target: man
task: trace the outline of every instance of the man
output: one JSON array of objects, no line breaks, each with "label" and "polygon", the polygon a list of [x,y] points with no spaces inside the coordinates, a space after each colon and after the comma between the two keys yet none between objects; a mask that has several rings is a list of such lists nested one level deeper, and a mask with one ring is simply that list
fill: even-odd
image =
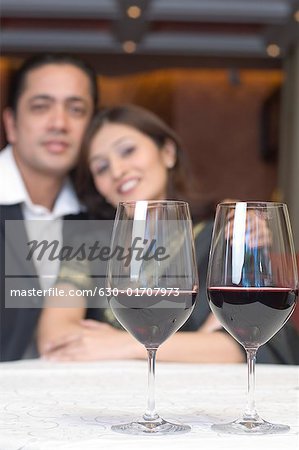
[{"label": "man", "polygon": [[[9,237],[4,240],[5,220],[25,219],[25,229],[27,221],[39,219],[49,219],[62,224],[62,217],[80,214],[80,205],[67,175],[75,167],[83,135],[97,105],[97,86],[95,73],[88,65],[73,56],[56,54],[36,56],[26,61],[16,74],[12,83],[8,106],[4,112],[3,119],[9,144],[0,154],[0,217],[1,259],[0,263],[1,275],[1,325],[0,360],[12,360],[34,355],[33,350],[34,331],[40,312],[38,308],[15,308],[5,307],[5,275],[6,263],[4,247],[9,248]],[[29,288],[35,285],[34,277],[26,281]],[[14,266],[18,268],[18,258],[15,254]],[[27,234],[30,238],[30,231],[27,226]]]}]

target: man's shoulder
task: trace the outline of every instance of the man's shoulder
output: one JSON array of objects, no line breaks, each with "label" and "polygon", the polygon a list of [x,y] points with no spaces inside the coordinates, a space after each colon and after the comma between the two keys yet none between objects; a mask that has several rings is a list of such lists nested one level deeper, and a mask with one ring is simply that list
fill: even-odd
[{"label": "man's shoulder", "polygon": [[6,220],[22,220],[23,216],[22,209],[20,204],[0,204],[0,217],[1,221]]}]

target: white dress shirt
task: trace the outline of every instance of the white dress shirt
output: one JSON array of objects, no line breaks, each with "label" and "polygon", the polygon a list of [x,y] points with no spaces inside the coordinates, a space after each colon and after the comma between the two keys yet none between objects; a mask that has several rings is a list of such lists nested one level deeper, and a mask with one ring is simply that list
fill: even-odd
[{"label": "white dress shirt", "polygon": [[[54,208],[50,210],[43,206],[32,203],[13,155],[12,147],[9,145],[0,152],[0,205],[7,205],[20,204],[25,222],[26,231],[30,240],[36,239],[39,241],[46,239],[49,241],[56,239],[61,242],[62,232],[62,217],[71,214],[78,214],[82,209],[70,180],[66,180],[54,204]],[[44,272],[48,275],[40,277],[40,281],[41,287],[45,289],[51,286],[55,281],[59,268],[59,261],[52,261],[50,267],[46,256],[40,261],[35,260],[36,271],[41,276]]]},{"label": "white dress shirt", "polygon": [[[63,216],[71,214],[78,214],[82,209],[74,190],[70,180],[67,178],[54,204],[54,208],[50,210],[41,205],[34,204],[31,200],[21,175],[18,168],[13,154],[12,147],[9,145],[0,152],[0,205],[11,205],[20,204],[23,216],[25,220],[25,226],[29,240],[37,239],[39,241],[46,239],[50,241],[55,239],[59,241],[61,247],[62,235]],[[57,277],[59,269],[59,260],[55,260],[50,263],[46,253],[40,262],[35,258],[33,258],[37,273],[39,276],[39,282],[42,289],[47,289],[53,285]],[[23,356],[23,359],[38,357],[35,335],[29,344]]]}]

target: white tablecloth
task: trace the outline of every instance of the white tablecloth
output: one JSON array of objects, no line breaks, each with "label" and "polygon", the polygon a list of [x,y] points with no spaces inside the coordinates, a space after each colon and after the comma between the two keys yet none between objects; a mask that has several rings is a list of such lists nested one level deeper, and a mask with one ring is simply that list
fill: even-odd
[{"label": "white tablecloth", "polygon": [[111,424],[123,423],[140,417],[144,410],[146,401],[147,371],[146,363],[142,361],[126,361],[73,364],[52,363],[39,360],[0,364],[0,450],[45,450],[142,449],[178,449],[217,450],[298,449],[298,392],[298,367],[258,365],[256,397],[259,411],[265,420],[291,425],[291,432],[281,435],[255,436],[219,435],[210,429],[210,424],[228,421],[239,416],[246,402],[246,365],[202,365],[157,363],[156,390],[157,408],[162,417],[183,422],[192,425],[192,432],[176,436],[130,436],[111,432]]}]

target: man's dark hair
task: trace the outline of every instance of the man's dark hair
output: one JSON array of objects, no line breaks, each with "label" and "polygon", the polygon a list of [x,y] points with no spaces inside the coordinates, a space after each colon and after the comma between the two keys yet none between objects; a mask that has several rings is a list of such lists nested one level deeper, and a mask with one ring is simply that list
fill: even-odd
[{"label": "man's dark hair", "polygon": [[8,97],[8,105],[16,115],[18,102],[21,95],[25,88],[27,75],[34,69],[51,64],[69,64],[82,70],[87,76],[90,82],[90,90],[93,101],[94,111],[95,111],[98,105],[98,91],[96,74],[92,67],[83,60],[73,55],[65,54],[44,54],[40,55],[36,55],[25,60],[18,70],[12,75]]}]

